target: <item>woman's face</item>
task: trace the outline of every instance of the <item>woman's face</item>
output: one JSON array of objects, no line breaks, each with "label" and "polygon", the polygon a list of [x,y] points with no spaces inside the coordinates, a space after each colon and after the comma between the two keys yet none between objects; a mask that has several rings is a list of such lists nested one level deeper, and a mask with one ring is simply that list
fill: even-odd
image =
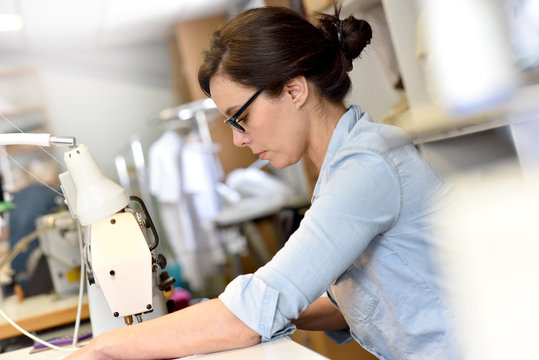
[{"label": "woman's face", "polygon": [[[305,152],[307,140],[307,127],[308,121],[301,116],[301,114],[293,104],[290,95],[284,91],[282,95],[277,98],[270,98],[263,92],[252,102],[250,106],[238,119],[238,123],[245,129],[244,133],[232,129],[234,144],[239,147],[249,147],[253,153],[263,160],[269,160],[271,164],[277,168],[281,168],[297,163]],[[258,89],[246,88],[232,81],[220,73],[212,77],[210,81],[210,89],[213,99],[221,113],[227,118],[231,117],[235,112],[241,108]]]}]

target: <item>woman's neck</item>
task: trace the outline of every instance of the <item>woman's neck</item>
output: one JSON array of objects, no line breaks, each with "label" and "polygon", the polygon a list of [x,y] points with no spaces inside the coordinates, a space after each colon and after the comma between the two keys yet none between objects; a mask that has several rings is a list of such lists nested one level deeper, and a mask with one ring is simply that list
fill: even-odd
[{"label": "woman's neck", "polygon": [[321,168],[334,131],[340,119],[347,110],[345,106],[341,104],[335,104],[327,102],[321,106],[319,106],[315,109],[311,124],[311,135],[309,145],[306,154],[313,161],[319,172]]}]

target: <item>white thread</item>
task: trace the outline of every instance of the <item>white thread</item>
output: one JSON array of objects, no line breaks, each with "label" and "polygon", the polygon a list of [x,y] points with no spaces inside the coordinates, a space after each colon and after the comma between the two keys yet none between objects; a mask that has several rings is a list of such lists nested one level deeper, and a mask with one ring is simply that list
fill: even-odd
[{"label": "white thread", "polygon": [[[29,171],[21,164],[10,155],[8,154],[6,150],[2,149],[4,152],[4,154],[20,168],[40,183],[45,186],[52,190],[60,196],[64,197],[64,195],[53,188],[40,179]],[[17,130],[21,133],[25,133],[5,116],[0,111],[0,117],[7,122]],[[63,167],[65,168],[65,165],[61,162],[53,155],[45,149],[40,146],[38,147]]]},{"label": "white thread", "polygon": [[10,155],[9,155],[5,149],[1,148],[0,149],[2,152],[21,169],[25,172],[30,176],[40,183],[53,191],[57,194],[62,197],[65,195],[61,193],[52,187],[36,176],[28,170],[21,164]]}]

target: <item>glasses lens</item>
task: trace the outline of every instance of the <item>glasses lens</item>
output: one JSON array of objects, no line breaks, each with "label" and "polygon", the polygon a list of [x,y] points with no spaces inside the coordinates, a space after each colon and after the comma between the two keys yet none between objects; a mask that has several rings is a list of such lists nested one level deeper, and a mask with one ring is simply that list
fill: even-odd
[{"label": "glasses lens", "polygon": [[243,127],[235,121],[231,119],[224,120],[227,125],[233,129],[243,133],[245,131]]}]

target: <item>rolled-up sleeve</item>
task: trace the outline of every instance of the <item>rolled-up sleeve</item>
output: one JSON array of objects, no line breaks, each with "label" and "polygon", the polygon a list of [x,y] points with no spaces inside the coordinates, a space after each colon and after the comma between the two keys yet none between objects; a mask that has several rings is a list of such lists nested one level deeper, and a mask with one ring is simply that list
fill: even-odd
[{"label": "rolled-up sleeve", "polygon": [[227,285],[225,291],[218,297],[228,309],[245,323],[249,327],[261,335],[263,342],[271,340],[284,335],[290,334],[295,330],[295,326],[279,313],[277,307],[279,296],[279,292],[252,274],[248,274],[239,276]]}]

